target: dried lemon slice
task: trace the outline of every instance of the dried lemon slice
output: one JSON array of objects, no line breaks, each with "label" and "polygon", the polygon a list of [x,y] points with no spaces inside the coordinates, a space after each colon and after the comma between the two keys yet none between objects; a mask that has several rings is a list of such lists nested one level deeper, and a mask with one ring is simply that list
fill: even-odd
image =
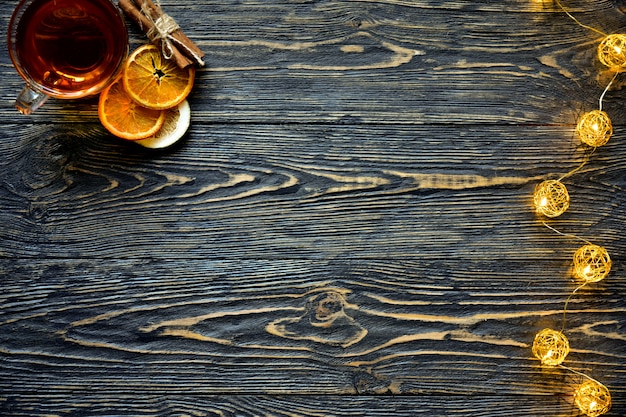
[{"label": "dried lemon slice", "polygon": [[144,139],[135,142],[145,147],[155,149],[165,148],[171,146],[184,136],[190,125],[191,115],[190,107],[187,100],[185,100],[176,107],[166,111],[166,116],[165,121],[162,127],[154,136]]}]

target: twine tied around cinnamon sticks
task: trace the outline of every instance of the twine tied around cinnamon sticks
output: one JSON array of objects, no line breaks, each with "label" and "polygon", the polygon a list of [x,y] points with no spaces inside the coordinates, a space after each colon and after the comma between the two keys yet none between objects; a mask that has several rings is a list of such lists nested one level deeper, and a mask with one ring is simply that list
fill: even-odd
[{"label": "twine tied around cinnamon sticks", "polygon": [[180,27],[173,18],[163,12],[157,0],[156,4],[151,0],[119,0],[119,5],[128,17],[138,24],[140,28],[147,36],[150,41],[162,49],[163,56],[167,59],[173,59],[179,67],[184,68],[194,64],[204,67],[204,53],[185,35]]},{"label": "twine tied around cinnamon sticks", "polygon": [[[180,28],[174,19],[166,14],[164,14],[152,23],[155,25],[145,33],[152,43],[160,39],[162,44],[163,54],[166,59],[171,59],[173,55],[172,47],[172,43],[169,38],[171,34]],[[145,3],[142,7],[142,12],[146,13]]]}]

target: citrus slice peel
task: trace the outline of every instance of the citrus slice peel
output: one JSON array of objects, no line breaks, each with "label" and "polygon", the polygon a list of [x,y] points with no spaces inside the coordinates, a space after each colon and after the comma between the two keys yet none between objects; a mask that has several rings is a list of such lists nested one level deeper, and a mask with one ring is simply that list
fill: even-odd
[{"label": "citrus slice peel", "polygon": [[146,44],[133,51],[126,61],[123,72],[123,80],[125,89],[136,102],[147,108],[163,110],[175,107],[187,97],[193,87],[195,76],[195,67],[191,66],[181,69],[172,61],[164,58],[159,48],[152,44]]},{"label": "citrus slice peel", "polygon": [[190,107],[186,99],[174,108],[167,110],[164,124],[158,132],[152,136],[135,142],[147,148],[156,149],[166,148],[172,145],[182,138],[190,126],[191,114]]},{"label": "citrus slice peel", "polygon": [[103,126],[110,132],[118,137],[129,140],[139,140],[153,135],[161,129],[165,120],[166,112],[162,110],[156,110],[147,108],[136,103],[132,98],[125,90],[121,75],[100,94],[98,105],[98,116]]}]

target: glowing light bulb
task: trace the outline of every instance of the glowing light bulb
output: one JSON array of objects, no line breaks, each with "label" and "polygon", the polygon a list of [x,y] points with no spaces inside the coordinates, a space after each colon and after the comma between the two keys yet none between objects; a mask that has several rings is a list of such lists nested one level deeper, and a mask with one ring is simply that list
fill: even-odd
[{"label": "glowing light bulb", "polygon": [[560,365],[565,359],[569,352],[569,343],[567,338],[562,332],[546,328],[536,334],[532,347],[532,351],[536,358],[541,361],[542,365],[553,366]]},{"label": "glowing light bulb", "polygon": [[606,386],[594,380],[587,380],[580,385],[576,390],[574,394],[574,400],[579,409],[586,415],[590,417],[597,417],[608,412],[611,409],[612,403],[611,395]]},{"label": "glowing light bulb", "polygon": [[582,115],[577,124],[576,131],[582,142],[590,146],[595,147],[601,146],[607,143],[612,135],[613,134],[612,123],[610,118],[606,112],[599,110],[593,110]]},{"label": "glowing light bulb", "polygon": [[536,211],[548,217],[556,217],[564,213],[569,206],[569,195],[564,184],[557,180],[546,180],[537,185],[534,192],[534,200]]},{"label": "glowing light bulb", "polygon": [[601,63],[612,70],[617,71],[623,71],[626,67],[626,57],[623,53],[623,46],[626,46],[626,35],[622,34],[612,34],[605,37],[598,46],[597,53],[598,58]]},{"label": "glowing light bulb", "polygon": [[573,260],[573,273],[574,277],[585,281],[589,283],[593,282],[597,282],[603,279],[609,274],[612,264],[611,258],[605,248],[594,244],[588,244],[579,248],[574,255]]}]

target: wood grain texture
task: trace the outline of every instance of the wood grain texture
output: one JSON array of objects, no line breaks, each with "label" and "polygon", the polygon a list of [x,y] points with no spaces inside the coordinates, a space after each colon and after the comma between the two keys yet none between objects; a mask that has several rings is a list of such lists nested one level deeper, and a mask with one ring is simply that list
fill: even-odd
[{"label": "wood grain texture", "polygon": [[[193,116],[190,132],[172,149],[154,152],[111,137],[98,123],[95,99],[49,102],[31,118],[15,114],[11,100],[22,84],[4,50],[0,50],[0,136],[0,416],[413,416],[417,415],[576,416],[571,393],[581,378],[566,370],[541,368],[529,350],[536,331],[562,326],[564,302],[577,285],[571,278],[571,257],[581,242],[549,231],[531,209],[531,192],[541,179],[557,178],[581,164],[586,152],[572,132],[578,115],[595,107],[609,76],[593,58],[598,35],[574,24],[553,2],[396,0],[326,1],[160,1],[207,55],[207,67],[200,70],[190,100]],[[612,416],[626,415],[624,228],[626,209],[624,75],[620,75],[602,103],[616,126],[610,144],[596,150],[585,167],[565,181],[572,197],[572,208],[549,225],[607,247],[614,262],[607,280],[580,290],[569,304],[566,326],[572,349],[566,365],[600,379],[613,393]],[[626,30],[623,1],[564,1],[576,17],[609,33]],[[7,23],[15,2],[0,3],[0,19]],[[143,43],[143,36],[131,26],[132,45]]]},{"label": "wood grain texture", "polygon": [[[217,417],[290,416],[316,417],[322,415],[331,417],[356,416],[465,416],[469,414],[491,417],[506,415],[532,415],[543,413],[558,415],[576,415],[568,412],[563,413],[563,408],[567,403],[567,398],[537,396],[526,402],[514,397],[509,400],[488,396],[479,397],[431,396],[301,396],[294,395],[284,396],[273,395],[269,396],[252,395],[228,396],[193,396],[188,394],[151,396],[131,396],[121,393],[118,397],[102,402],[102,397],[92,394],[84,395],[72,406],[76,416],[85,413],[104,415],[117,415],[154,416],[159,409],[161,415],[184,415]],[[53,396],[50,402],[41,407],[40,412],[52,416],[68,415],[67,409]],[[12,399],[8,410],[14,410],[21,405],[19,401]],[[24,396],[26,402],[40,399]],[[16,413],[12,415],[32,415]]]},{"label": "wood grain texture", "polygon": [[[574,24],[553,6],[539,2],[461,2],[309,1],[233,2],[164,3],[170,14],[184,22],[207,55],[207,67],[199,72],[200,81],[192,94],[195,120],[211,122],[262,122],[335,123],[352,120],[374,123],[496,123],[566,123],[571,121],[573,112],[595,105],[603,86],[597,79],[600,68],[596,63],[590,67],[597,35]],[[606,0],[591,4],[573,4],[572,11],[587,10],[588,21],[610,33],[624,28],[623,16]],[[89,106],[51,103],[38,114],[61,122],[85,120],[86,116],[95,117],[95,101]],[[21,82],[10,66],[7,55],[3,54],[7,91],[17,90]],[[1,113],[2,122],[15,120],[12,113]],[[146,40],[136,32],[132,40],[134,45]],[[585,87],[597,91],[589,95]]]},{"label": "wood grain texture", "polygon": [[[547,233],[531,207],[530,195],[539,179],[559,176],[577,166],[584,154],[569,136],[570,127],[469,126],[461,128],[444,126],[339,126],[335,127],[194,125],[184,144],[172,153],[149,153],[131,144],[111,141],[96,124],[64,129],[39,124],[29,128],[20,127],[25,139],[1,143],[5,157],[0,165],[4,179],[0,192],[13,209],[0,214],[5,224],[0,250],[7,255],[114,257],[121,253],[166,258],[174,252],[186,257],[363,258],[394,257],[522,258],[538,258],[552,245],[571,247],[577,242],[560,239],[553,233]],[[574,203],[570,212],[554,224],[572,233],[600,239],[616,253],[625,249],[621,234],[624,198],[621,177],[624,169],[619,132],[613,142],[596,154],[590,163],[569,183]],[[559,161],[542,149],[553,146],[555,137],[561,137],[564,154]],[[160,236],[167,236],[168,245],[154,245]],[[605,208],[593,216],[587,215],[599,205]],[[36,240],[36,245],[24,245],[24,241]]]},{"label": "wood grain texture", "polygon": [[[36,379],[36,368],[58,367],[66,385],[93,378],[90,386],[110,389],[123,380],[125,388],[142,389],[145,379],[171,381],[183,372],[186,392],[233,393],[241,392],[408,393],[430,390],[469,395],[494,392],[542,394],[536,379],[560,385],[572,379],[559,371],[542,371],[529,356],[529,341],[540,328],[561,325],[563,301],[572,286],[544,278],[521,284],[516,274],[558,276],[559,270],[542,271],[513,261],[500,266],[510,274],[484,272],[495,269],[492,262],[471,265],[478,270],[462,271],[454,261],[358,262],[285,261],[127,260],[46,262],[27,260],[3,263],[11,278],[2,301],[8,319],[0,323],[3,350],[22,372],[3,375],[3,384],[17,383],[26,371]],[[623,337],[619,331],[625,308],[618,307],[624,288],[619,282],[584,291],[570,306],[567,323],[572,337],[580,338],[571,356],[572,366],[592,367],[594,372],[623,372]],[[147,369],[136,378],[137,367]]]}]

